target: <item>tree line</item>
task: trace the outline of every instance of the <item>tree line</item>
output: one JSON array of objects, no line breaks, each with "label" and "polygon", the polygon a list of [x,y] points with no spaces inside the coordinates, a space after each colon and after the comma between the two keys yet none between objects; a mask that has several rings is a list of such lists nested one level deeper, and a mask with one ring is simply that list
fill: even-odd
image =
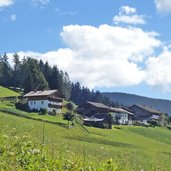
[{"label": "tree line", "polygon": [[8,57],[6,53],[2,54],[4,55],[0,55],[0,85],[4,86],[5,87],[15,87],[23,89],[25,94],[26,92],[39,90],[58,89],[65,96],[67,100],[70,100],[79,105],[85,102],[86,101],[91,101],[100,102],[105,104],[109,106],[115,106],[117,105],[113,102],[108,99],[110,98],[105,97],[98,91],[91,90],[87,87],[81,86],[79,82],[74,83],[70,81],[70,79],[68,73],[61,70],[55,65],[54,66],[50,66],[48,62],[45,62],[45,63],[41,60],[37,60],[30,57],[25,57],[21,59],[21,58],[16,52],[13,56],[13,66],[10,65]]}]

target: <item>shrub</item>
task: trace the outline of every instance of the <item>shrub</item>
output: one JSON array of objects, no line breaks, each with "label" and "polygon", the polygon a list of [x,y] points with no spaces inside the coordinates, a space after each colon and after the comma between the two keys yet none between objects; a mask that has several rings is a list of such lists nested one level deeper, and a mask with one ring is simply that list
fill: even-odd
[{"label": "shrub", "polygon": [[48,112],[48,115],[56,116],[56,110],[54,108],[53,110]]},{"label": "shrub", "polygon": [[151,126],[156,127],[154,126],[159,126],[159,125],[158,121],[157,121],[153,119],[154,120],[151,120],[148,122]]},{"label": "shrub", "polygon": [[47,111],[47,109],[43,108],[41,108],[39,112],[39,115],[46,115]]},{"label": "shrub", "polygon": [[29,107],[27,103],[27,101],[23,100],[22,100],[17,103],[15,103],[15,107],[20,110],[26,111],[26,112],[30,111]]},{"label": "shrub", "polygon": [[37,112],[40,112],[36,109],[32,109],[31,112],[39,113]]}]

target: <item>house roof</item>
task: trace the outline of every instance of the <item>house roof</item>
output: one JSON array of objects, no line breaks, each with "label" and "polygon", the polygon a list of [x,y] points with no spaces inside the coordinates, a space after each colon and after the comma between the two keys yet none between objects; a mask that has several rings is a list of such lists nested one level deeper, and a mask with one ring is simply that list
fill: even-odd
[{"label": "house roof", "polygon": [[44,91],[32,91],[24,95],[23,97],[34,97],[47,96],[51,95],[57,92],[59,90],[46,90]]},{"label": "house roof", "polygon": [[87,101],[87,103],[93,105],[94,107],[106,109],[111,109],[109,107],[101,103],[93,102]]},{"label": "house roof", "polygon": [[[162,112],[151,107],[143,105],[134,105],[132,106],[136,106],[151,113],[158,114],[162,114]],[[132,107],[131,105],[130,109]]]},{"label": "house roof", "polygon": [[130,115],[134,115],[134,114],[124,109],[120,108],[111,108],[111,111],[118,113],[125,113]]}]

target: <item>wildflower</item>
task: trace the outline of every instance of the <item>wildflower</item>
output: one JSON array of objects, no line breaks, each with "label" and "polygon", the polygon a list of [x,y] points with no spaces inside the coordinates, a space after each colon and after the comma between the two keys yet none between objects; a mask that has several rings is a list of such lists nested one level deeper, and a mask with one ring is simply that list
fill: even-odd
[{"label": "wildflower", "polygon": [[32,144],[32,141],[28,141],[28,144]]},{"label": "wildflower", "polygon": [[40,152],[40,150],[38,149],[35,149],[31,150],[31,153],[34,154],[39,154]]},{"label": "wildflower", "polygon": [[15,156],[15,153],[13,152],[9,152],[10,157],[11,156]]}]

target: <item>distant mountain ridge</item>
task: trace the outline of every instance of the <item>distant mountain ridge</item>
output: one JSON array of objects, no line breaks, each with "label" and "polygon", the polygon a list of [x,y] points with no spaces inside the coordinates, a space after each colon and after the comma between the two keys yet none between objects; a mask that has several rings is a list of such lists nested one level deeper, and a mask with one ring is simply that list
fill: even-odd
[{"label": "distant mountain ridge", "polygon": [[111,100],[116,103],[122,104],[126,106],[130,106],[134,104],[145,105],[150,106],[155,109],[162,111],[160,112],[168,113],[171,117],[171,100],[159,99],[151,98],[137,95],[124,93],[116,92],[103,92],[102,94],[107,97]]}]

